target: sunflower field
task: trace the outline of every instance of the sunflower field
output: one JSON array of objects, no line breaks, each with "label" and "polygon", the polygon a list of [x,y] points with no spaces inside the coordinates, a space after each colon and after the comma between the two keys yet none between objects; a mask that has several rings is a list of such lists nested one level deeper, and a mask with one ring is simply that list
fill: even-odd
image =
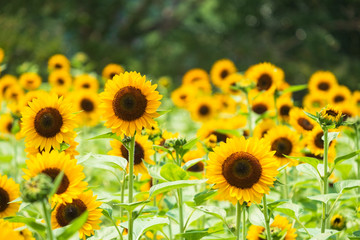
[{"label": "sunflower field", "polygon": [[[286,70],[269,62],[263,62],[240,69],[237,62],[224,58],[214,62],[209,71],[195,67],[183,73],[181,85],[176,87],[170,76],[156,78],[110,61],[99,73],[86,64],[87,57],[83,52],[71,57],[59,53],[48,57],[47,70],[22,65],[17,75],[7,72],[7,52],[0,48],[0,240],[68,239],[109,240],[115,239],[142,240],[159,239],[200,240],[231,240],[360,239],[360,93],[340,84],[333,72],[320,70],[313,73],[305,85],[290,85],[285,78]],[[293,94],[300,92],[307,93],[301,101],[294,99]],[[47,72],[46,78],[38,72]]]}]

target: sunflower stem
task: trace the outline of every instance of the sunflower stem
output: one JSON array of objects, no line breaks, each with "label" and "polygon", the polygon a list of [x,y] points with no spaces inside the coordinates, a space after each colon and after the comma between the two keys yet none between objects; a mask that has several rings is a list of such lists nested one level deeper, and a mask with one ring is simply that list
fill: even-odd
[{"label": "sunflower stem", "polygon": [[243,211],[242,216],[242,239],[245,240],[246,240],[246,205],[244,202],[242,209],[243,207],[242,213]]},{"label": "sunflower stem", "polygon": [[248,119],[249,135],[249,137],[252,137],[253,133],[252,126],[252,115],[251,113],[252,111],[249,98],[249,95],[246,91],[247,104],[248,116],[247,114]]},{"label": "sunflower stem", "polygon": [[[184,232],[184,223],[183,208],[182,189],[180,188],[178,189],[177,190],[178,195],[179,215],[179,220],[180,234],[183,234]],[[181,160],[179,156],[178,152],[176,152],[176,160],[177,164],[181,167]],[[184,239],[181,237],[180,237],[180,240]]]},{"label": "sunflower stem", "polygon": [[242,207],[239,202],[240,201],[237,201],[236,208],[236,230],[235,228],[236,232],[236,240],[240,240],[240,235],[241,229],[240,231],[241,217]]},{"label": "sunflower stem", "polygon": [[[133,173],[134,168],[134,164],[135,144],[135,137],[136,131],[131,138],[131,140],[129,150],[129,172],[128,199],[128,203],[132,203],[133,201],[133,185],[134,177],[133,179],[134,174]],[[133,217],[132,210],[129,210],[128,223],[128,239],[131,240],[133,239]]]},{"label": "sunflower stem", "polygon": [[[124,203],[125,188],[126,184],[126,172],[124,172],[123,177],[121,189],[121,203]],[[120,220],[123,221],[123,208],[120,208]]]},{"label": "sunflower stem", "polygon": [[[327,194],[328,190],[328,170],[327,172],[328,164],[328,145],[329,147],[328,140],[328,130],[326,127],[323,129],[324,133],[324,149],[323,162],[324,166],[323,187],[323,194],[324,196]],[[326,224],[327,212],[327,204],[323,202],[322,205],[322,214],[321,229],[321,233],[325,233]]]},{"label": "sunflower stem", "polygon": [[[358,121],[354,124],[355,128],[355,144],[356,150],[357,152],[360,148],[359,144],[359,140],[358,125],[359,121]],[[360,179],[360,162],[359,155],[356,160],[357,166],[357,179]],[[359,195],[360,193],[360,187],[357,189],[358,193]],[[357,198],[358,204],[360,201],[360,197]]]},{"label": "sunflower stem", "polygon": [[266,194],[264,194],[263,199],[263,211],[265,219],[265,226],[267,238],[267,240],[272,240],[270,231],[270,227],[268,213],[266,197]]},{"label": "sunflower stem", "polygon": [[283,191],[283,197],[284,199],[288,199],[288,183],[287,172],[287,168],[284,168],[283,175],[284,182]]},{"label": "sunflower stem", "polygon": [[51,224],[51,217],[49,209],[47,205],[48,204],[47,201],[48,201],[47,198],[46,198],[41,201],[41,203],[45,220],[46,224],[46,228],[47,230],[48,236],[47,236],[49,240],[53,240],[56,238],[54,238],[52,229]]}]

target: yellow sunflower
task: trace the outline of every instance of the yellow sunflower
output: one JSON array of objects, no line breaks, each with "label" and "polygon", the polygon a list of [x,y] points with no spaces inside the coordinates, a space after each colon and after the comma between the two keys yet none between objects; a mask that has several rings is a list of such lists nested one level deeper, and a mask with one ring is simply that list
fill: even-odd
[{"label": "yellow sunflower", "polygon": [[308,86],[310,93],[327,93],[331,90],[337,87],[338,84],[335,76],[332,72],[326,71],[318,71],[311,75],[309,82],[308,81]]},{"label": "yellow sunflower", "polygon": [[[310,151],[312,153],[316,155],[323,155],[324,151],[324,142],[322,138],[323,136],[323,131],[320,126],[316,126],[313,130],[307,133],[306,133],[304,141],[307,147]],[[329,149],[332,147],[335,147],[336,141],[337,140],[334,140],[330,142]]]},{"label": "yellow sunflower", "polygon": [[12,229],[20,234],[20,239],[23,240],[35,240],[35,238],[33,236],[31,231],[24,227],[26,226],[26,225],[22,223],[17,223],[9,222],[10,226]]},{"label": "yellow sunflower", "polygon": [[[295,240],[296,240],[297,234],[295,233],[296,229],[292,227],[292,224],[288,221],[286,217],[283,217],[279,215],[276,215],[274,219],[274,220],[270,226],[271,238],[274,239]],[[265,228],[260,226],[252,225],[251,225],[248,231],[248,233],[246,239],[249,240],[259,240],[266,239],[266,235]],[[284,236],[285,232],[286,234],[284,238]]]},{"label": "yellow sunflower", "polygon": [[283,96],[279,97],[276,104],[277,106],[279,118],[284,121],[288,122],[289,120],[289,115],[290,111],[294,106],[293,102],[291,98],[287,96]]},{"label": "yellow sunflower", "polygon": [[100,99],[99,95],[95,92],[88,91],[84,90],[76,92],[75,92],[70,96],[76,112],[79,112],[77,119],[78,119],[80,124],[90,126],[94,126],[99,123],[100,119],[100,113],[99,109]]},{"label": "yellow sunflower", "polygon": [[89,74],[83,74],[75,77],[74,82],[74,89],[75,91],[82,90],[87,90],[95,92],[97,92],[99,88],[99,83],[97,79]]},{"label": "yellow sunflower", "polygon": [[[354,91],[352,96],[352,100],[356,106],[357,108],[357,115],[360,115],[360,91]],[[1,85],[1,81],[0,83]]]},{"label": "yellow sunflower", "polygon": [[216,130],[223,129],[235,129],[233,128],[232,128],[231,124],[226,124],[226,120],[220,119],[219,120],[215,120],[204,122],[202,126],[198,129],[197,135],[200,139],[200,140],[204,141],[212,135],[215,135],[217,143],[224,142],[229,138],[234,137],[233,135],[221,133]]},{"label": "yellow sunflower", "polygon": [[34,90],[38,88],[41,84],[42,80],[40,76],[36,73],[28,72],[30,73],[24,73],[20,76],[19,80],[20,84],[24,89],[29,90]]},{"label": "yellow sunflower", "polygon": [[193,101],[197,93],[197,90],[195,89],[190,85],[183,85],[171,92],[171,99],[175,106],[182,108],[187,108],[190,102],[191,103]]},{"label": "yellow sunflower", "polygon": [[43,90],[33,90],[35,91],[30,91],[28,92],[20,99],[19,106],[20,111],[23,111],[25,107],[29,107],[28,103],[32,101],[34,99],[36,99],[45,94],[47,93]]},{"label": "yellow sunflower", "polygon": [[328,101],[329,103],[334,105],[343,104],[350,101],[352,96],[351,91],[345,86],[339,85],[331,90],[327,95],[329,100]]},{"label": "yellow sunflower", "polygon": [[208,73],[205,70],[198,68],[194,69],[192,69],[186,72],[182,79],[182,83],[185,85],[189,84],[191,85],[194,83],[203,81],[208,82],[209,82],[209,77]]},{"label": "yellow sunflower", "polygon": [[274,152],[270,151],[270,144],[263,139],[252,138],[246,139],[243,137],[239,138],[228,139],[226,143],[220,143],[219,147],[214,148],[214,152],[210,152],[206,170],[206,176],[210,184],[217,184],[213,187],[218,189],[219,194],[223,199],[232,201],[233,203],[237,201],[241,204],[244,202],[253,202],[260,203],[261,199],[264,194],[268,194],[278,172],[277,169],[278,166],[273,157]]},{"label": "yellow sunflower", "polygon": [[56,54],[51,57],[48,62],[48,67],[49,71],[58,70],[62,70],[69,71],[70,69],[70,63],[69,61],[64,55],[60,54]]},{"label": "yellow sunflower", "polygon": [[16,215],[17,211],[18,211],[20,206],[20,202],[17,202],[9,203],[20,197],[20,193],[19,184],[15,183],[15,181],[11,178],[7,178],[6,174],[2,177],[0,173],[0,218],[2,218]]},{"label": "yellow sunflower", "polygon": [[289,166],[297,165],[296,161],[292,159],[286,158],[283,154],[290,156],[296,156],[300,155],[300,150],[301,152],[299,141],[300,137],[297,132],[293,131],[287,126],[278,126],[270,130],[269,130],[265,136],[265,138],[271,145],[271,150],[276,152],[275,153],[274,157],[279,161],[279,165],[282,166],[289,162]]},{"label": "yellow sunflower", "polygon": [[16,77],[6,74],[8,75],[4,75],[0,80],[0,99],[4,99],[5,97],[6,92],[9,88],[10,87],[18,84],[17,81]]},{"label": "yellow sunflower", "polygon": [[133,135],[135,131],[140,132],[143,127],[148,127],[156,121],[153,119],[160,115],[156,112],[161,103],[159,100],[163,97],[155,90],[157,85],[151,85],[151,81],[146,81],[146,77],[139,74],[141,73],[131,72],[126,72],[123,74],[117,75],[111,80],[106,82],[105,91],[100,94],[101,102],[100,107],[104,113],[103,115],[106,120],[105,126],[110,128],[119,135],[123,133],[128,136]]},{"label": "yellow sunflower", "polygon": [[20,100],[24,95],[24,92],[22,88],[18,85],[12,85],[6,90],[5,94],[5,98],[8,102],[12,102],[18,104]]},{"label": "yellow sunflower", "polygon": [[97,196],[93,196],[93,191],[89,190],[81,193],[78,196],[73,198],[71,202],[66,203],[62,203],[56,206],[55,210],[51,213],[51,222],[54,229],[67,226],[68,225],[86,211],[88,211],[88,216],[86,222],[82,226],[79,231],[79,238],[84,240],[88,237],[94,234],[94,230],[99,230],[100,228],[99,224],[101,223],[100,217],[102,216],[102,211],[99,207],[102,203],[96,200]]},{"label": "yellow sunflower", "polygon": [[81,171],[83,171],[83,166],[77,164],[76,159],[70,157],[70,155],[65,154],[65,152],[52,151],[50,152],[43,152],[41,155],[40,153],[35,156],[31,155],[30,159],[26,160],[27,169],[22,169],[25,174],[23,177],[26,181],[27,180],[41,173],[46,174],[54,180],[62,170],[64,173],[63,178],[57,191],[52,198],[52,202],[55,203],[71,202],[73,198],[75,198],[82,192],[86,189],[87,183],[83,181],[85,178],[85,174]]},{"label": "yellow sunflower", "polygon": [[2,114],[0,118],[0,133],[7,134],[11,134],[11,132],[13,125],[14,121],[11,115],[9,114]]},{"label": "yellow sunflower", "polygon": [[[200,158],[202,158],[205,156],[205,152],[200,148],[196,150],[192,150],[186,153],[183,157],[183,159],[185,163],[192,160]],[[204,173],[205,165],[203,161],[199,161],[199,162],[187,169],[188,172],[199,173]],[[191,179],[195,179],[197,177],[191,177]]]},{"label": "yellow sunflower", "polygon": [[284,75],[282,70],[274,65],[270,63],[264,62],[266,63],[260,63],[249,67],[245,73],[245,77],[252,80],[256,83],[256,89],[259,91],[266,91],[271,93],[275,91],[275,90],[283,81]]},{"label": "yellow sunflower", "polygon": [[105,66],[102,72],[102,75],[106,80],[110,79],[111,80],[116,75],[120,75],[120,74],[125,72],[124,68],[120,65],[118,64],[114,64],[112,63]]},{"label": "yellow sunflower", "polygon": [[72,83],[72,79],[71,75],[68,71],[62,70],[54,70],[56,71],[52,71],[49,76],[48,79],[49,84],[54,88],[63,88],[61,89],[67,90],[71,87]]},{"label": "yellow sunflower", "polygon": [[218,102],[220,107],[219,111],[223,113],[233,114],[236,112],[237,108],[237,103],[231,96],[219,93],[214,95],[214,100]]},{"label": "yellow sunflower", "polygon": [[223,59],[216,61],[212,67],[210,73],[212,82],[213,82],[215,86],[220,87],[224,84],[226,77],[236,72],[238,70],[237,69],[235,65],[231,60],[227,59]]},{"label": "yellow sunflower", "polygon": [[62,97],[58,98],[57,95],[52,95],[46,94],[28,103],[30,107],[26,107],[22,113],[22,132],[26,137],[25,141],[31,143],[36,148],[40,148],[40,150],[50,151],[51,147],[58,149],[60,148],[60,143],[64,142],[69,142],[73,135],[72,131],[76,127],[75,114],[73,114],[72,104],[69,102],[65,102]]},{"label": "yellow sunflower", "polygon": [[345,228],[346,224],[346,218],[339,214],[334,215],[331,219],[330,224],[330,225],[332,229],[335,229],[340,231]]},{"label": "yellow sunflower", "polygon": [[317,124],[315,121],[307,116],[302,109],[298,108],[294,107],[296,108],[291,109],[290,114],[290,118],[289,123],[295,128],[297,132],[302,133],[304,133],[312,130]]},{"label": "yellow sunflower", "polygon": [[256,91],[251,91],[249,94],[250,102],[253,113],[254,112],[259,115],[263,114],[269,111],[273,111],[274,109],[274,101],[273,96],[272,94],[264,93],[259,93]]},{"label": "yellow sunflower", "polygon": [[335,107],[329,104],[330,105],[328,105],[320,111],[319,115],[321,116],[319,117],[328,121],[335,122],[339,122],[342,116],[342,112],[340,111],[338,107]]},{"label": "yellow sunflower", "polygon": [[1,47],[0,50],[0,63],[2,63],[4,59],[5,54],[3,49]]},{"label": "yellow sunflower", "polygon": [[14,230],[11,225],[10,222],[4,221],[4,220],[0,218],[0,239],[9,240],[7,239],[16,240],[24,240],[24,237],[21,236],[19,232]]},{"label": "yellow sunflower", "polygon": [[223,85],[222,86],[222,91],[228,94],[235,95],[242,95],[242,92],[239,90],[235,90],[230,87],[232,87],[236,86],[237,83],[240,83],[240,85],[245,82],[246,82],[246,80],[242,74],[238,73],[232,73],[225,78],[225,81]]},{"label": "yellow sunflower", "polygon": [[342,104],[341,104],[337,106],[340,111],[342,112],[343,116],[343,120],[345,121],[350,118],[355,118],[357,115],[357,108],[356,104],[352,101],[349,101],[349,102]]},{"label": "yellow sunflower", "polygon": [[207,121],[212,119],[218,114],[218,110],[220,109],[219,103],[216,101],[214,101],[214,98],[210,96],[202,96],[194,100],[189,108],[191,115],[192,119],[196,121],[200,121],[202,122]]},{"label": "yellow sunflower", "polygon": [[[143,160],[148,163],[150,164],[154,164],[155,163],[151,160],[151,156],[156,152],[152,149],[152,142],[148,141],[148,137],[144,135],[136,134],[135,137],[135,145],[134,168],[134,174],[138,176],[139,173],[146,174],[148,173],[147,169],[143,162]],[[107,153],[110,155],[119,156],[129,160],[128,150],[123,145],[120,141],[116,140],[112,140],[110,143],[112,150]]]},{"label": "yellow sunflower", "polygon": [[307,94],[303,99],[303,105],[305,110],[313,114],[314,114],[319,111],[324,107],[326,106],[327,102],[326,96],[323,94]]},{"label": "yellow sunflower", "polygon": [[261,122],[256,125],[253,132],[253,136],[260,139],[261,138],[263,138],[268,131],[276,127],[276,123],[271,119],[263,119]]}]

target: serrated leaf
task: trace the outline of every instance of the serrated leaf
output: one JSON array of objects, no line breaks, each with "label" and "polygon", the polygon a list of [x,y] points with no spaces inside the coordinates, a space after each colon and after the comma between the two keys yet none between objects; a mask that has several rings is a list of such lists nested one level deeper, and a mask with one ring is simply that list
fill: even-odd
[{"label": "serrated leaf", "polygon": [[300,85],[296,85],[289,87],[284,90],[280,92],[280,95],[282,95],[287,93],[300,91],[305,89],[309,86],[307,84],[304,84]]},{"label": "serrated leaf", "polygon": [[103,204],[99,207],[102,209],[103,209],[102,214],[107,217],[111,219],[112,218],[112,214],[113,210],[111,206],[105,203],[101,203]]},{"label": "serrated leaf", "polygon": [[189,174],[183,169],[177,165],[171,162],[170,163],[166,163],[165,165],[161,167],[160,171],[160,175],[164,178],[169,181],[183,180],[187,180],[189,178]]},{"label": "serrated leaf", "polygon": [[341,193],[344,191],[342,190],[356,188],[360,187],[360,180],[341,180],[343,181],[336,182],[335,185],[336,190],[340,193]]},{"label": "serrated leaf", "polygon": [[89,212],[86,210],[78,217],[70,223],[71,224],[63,228],[65,230],[57,236],[57,240],[67,240],[74,235],[77,231],[81,229],[81,228],[85,223],[87,221]]},{"label": "serrated leaf", "polygon": [[182,180],[170,182],[162,183],[156,185],[151,187],[149,192],[151,197],[161,193],[167,192],[171,190],[180,188],[192,186],[196,185],[201,184],[207,181],[206,179],[201,179],[203,180]]},{"label": "serrated leaf", "polygon": [[330,194],[321,195],[323,194],[319,195],[312,196],[306,197],[312,200],[318,201],[326,203],[330,200],[335,199],[337,198],[339,194],[335,193],[328,193]]},{"label": "serrated leaf", "polygon": [[182,166],[182,169],[186,170],[195,165],[199,162],[203,160],[203,158],[196,158],[198,159],[194,159],[187,162]]},{"label": "serrated leaf", "polygon": [[[97,160],[99,160],[94,163],[103,165],[105,164],[109,164],[109,163],[116,166],[116,167],[121,169],[125,171],[127,167],[128,161],[124,158],[119,156],[115,156],[102,154],[98,154],[90,153],[90,158],[93,158]],[[88,164],[91,166],[92,166],[92,164]]]},{"label": "serrated leaf", "polygon": [[305,164],[299,164],[296,168],[298,171],[311,176],[319,180],[319,181],[321,180],[320,175],[320,174],[317,170],[313,168],[313,166],[307,163],[303,163]]},{"label": "serrated leaf", "polygon": [[174,237],[178,238],[182,237],[184,239],[199,240],[206,236],[210,235],[211,233],[208,232],[208,230],[189,230],[182,234],[178,234]]},{"label": "serrated leaf", "polygon": [[196,205],[200,205],[209,199],[217,194],[217,191],[215,190],[208,189],[210,190],[206,190],[202,192],[198,193],[194,196],[194,201]]},{"label": "serrated leaf", "polygon": [[349,159],[359,154],[360,152],[360,150],[353,152],[339,157],[335,158],[334,162],[335,164],[336,165],[340,163],[345,160]]},{"label": "serrated leaf", "polygon": [[265,218],[263,213],[256,204],[252,204],[249,209],[249,221],[254,225],[265,227]]},{"label": "serrated leaf", "polygon": [[120,136],[119,137],[116,133],[110,132],[104,134],[98,135],[89,139],[86,140],[102,139],[115,139],[120,141],[122,140]]}]

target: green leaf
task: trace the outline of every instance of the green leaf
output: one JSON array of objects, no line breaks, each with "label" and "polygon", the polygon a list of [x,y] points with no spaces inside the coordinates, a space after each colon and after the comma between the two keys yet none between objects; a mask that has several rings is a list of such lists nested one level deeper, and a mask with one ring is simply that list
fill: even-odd
[{"label": "green leaf", "polygon": [[[146,217],[142,218],[136,218],[134,221],[133,225],[134,229],[133,234],[133,239],[138,240],[140,239],[143,234],[144,233],[150,230],[159,231],[160,229],[161,231],[164,226],[169,225],[169,221],[168,218],[156,217]],[[123,227],[128,228],[128,222],[124,222],[126,223],[119,224]]]},{"label": "green leaf", "polygon": [[289,201],[287,200],[278,200],[267,204],[268,208],[271,210],[272,210],[281,205]]},{"label": "green leaf", "polygon": [[265,227],[265,218],[263,213],[256,204],[252,204],[249,209],[249,221],[254,225]]},{"label": "green leaf", "polygon": [[70,147],[70,144],[63,142],[60,144],[60,151],[59,149],[60,153],[62,151],[64,151]]},{"label": "green leaf", "polygon": [[57,240],[67,240],[74,235],[77,231],[81,229],[81,228],[84,224],[87,221],[89,212],[87,210],[81,214],[82,215],[78,217],[69,224],[71,225],[66,226],[62,232],[63,233],[59,232],[60,233],[57,237]]},{"label": "green leaf", "polygon": [[208,189],[204,191],[196,194],[194,197],[194,201],[196,205],[200,205],[209,199],[217,194],[217,191],[215,190]]},{"label": "green leaf", "polygon": [[12,217],[8,217],[4,219],[10,222],[19,223],[23,223],[25,224],[34,230],[39,232],[40,233],[44,233],[46,230],[46,226],[41,223],[35,222],[37,221],[33,218],[31,218],[20,216],[16,216]]},{"label": "green leaf", "polygon": [[12,126],[11,131],[12,134],[15,134],[19,132],[20,130],[20,124],[18,119],[15,119]]},{"label": "green leaf", "polygon": [[299,164],[296,168],[298,171],[311,176],[316,178],[316,179],[320,181],[321,180],[320,175],[320,174],[317,169],[314,169],[313,166],[307,163],[303,163],[305,164]]},{"label": "green leaf", "polygon": [[307,163],[314,167],[314,169],[317,169],[317,165],[320,163],[318,159],[310,157],[305,157],[289,156],[284,154],[285,157],[296,160],[302,162]]},{"label": "green leaf", "polygon": [[56,177],[53,183],[53,187],[49,195],[49,198],[51,198],[57,191],[60,185],[64,175],[64,171],[61,171]]},{"label": "green leaf", "polygon": [[99,207],[102,209],[103,209],[102,214],[107,217],[111,219],[112,219],[112,214],[113,210],[111,206],[105,203],[101,203],[103,204]]},{"label": "green leaf", "polygon": [[193,139],[192,139],[185,144],[183,145],[183,149],[185,150],[189,150],[193,148],[196,144],[198,142],[199,138],[195,138]]},{"label": "green leaf", "polygon": [[130,203],[119,203],[115,204],[127,210],[128,211],[132,211],[139,206],[144,205],[150,202],[150,200],[144,200],[146,201],[142,201]]},{"label": "green leaf", "polygon": [[222,134],[239,137],[243,136],[236,130],[232,129],[216,129],[215,131]]},{"label": "green leaf", "polygon": [[354,152],[338,157],[334,160],[335,165],[339,164],[340,163],[345,160],[349,159],[359,154],[360,152],[360,150]]},{"label": "green leaf", "polygon": [[297,205],[293,203],[287,203],[283,204],[274,209],[276,211],[281,212],[294,219],[298,219],[299,215],[301,211],[301,208]]},{"label": "green leaf", "polygon": [[335,186],[336,190],[340,193],[344,192],[342,191],[346,189],[359,188],[360,186],[360,180],[345,180],[337,182],[336,181]]},{"label": "green leaf", "polygon": [[150,192],[150,196],[154,196],[159,194],[162,193],[167,192],[171,190],[180,188],[192,186],[201,184],[207,181],[206,179],[201,179],[203,180],[182,180],[170,182],[162,183],[156,185],[151,187]]},{"label": "green leaf", "polygon": [[289,87],[284,90],[280,92],[280,95],[282,95],[287,93],[300,91],[306,89],[307,89],[308,85],[306,84],[302,84],[304,85],[296,85]]},{"label": "green leaf", "polygon": [[[94,163],[100,164],[115,165],[116,167],[121,169],[125,171],[127,167],[128,162],[125,158],[118,156],[107,155],[103,154],[99,154],[89,153],[90,155],[90,160],[92,157],[95,161]],[[92,164],[89,164],[89,166],[92,166]]]},{"label": "green leaf", "polygon": [[312,200],[318,201],[326,203],[330,200],[332,199],[336,199],[337,198],[339,194],[337,193],[330,193],[328,194],[323,195],[321,194],[322,195],[309,196],[308,198]]},{"label": "green leaf", "polygon": [[158,110],[157,113],[161,116],[172,111],[173,110]]},{"label": "green leaf", "polygon": [[211,215],[216,217],[220,219],[225,223],[226,223],[226,211],[222,208],[214,206],[198,206],[195,208],[203,212]]},{"label": "green leaf", "polygon": [[196,158],[198,159],[194,159],[187,162],[182,166],[182,169],[186,170],[193,166],[199,162],[205,159],[201,158]]},{"label": "green leaf", "polygon": [[187,180],[189,178],[189,174],[183,169],[177,165],[171,162],[170,163],[166,163],[165,165],[161,167],[160,171],[160,175],[164,178],[169,181],[183,180]]},{"label": "green leaf", "polygon": [[115,134],[117,133],[109,132],[104,134],[98,135],[89,139],[86,140],[102,139],[115,139],[120,141],[122,140],[120,136],[119,136]]},{"label": "green leaf", "polygon": [[160,150],[161,150],[170,154],[172,153],[172,151],[162,146],[154,145],[153,144],[153,148]]},{"label": "green leaf", "polygon": [[184,239],[199,240],[206,236],[210,235],[211,233],[207,232],[209,231],[205,229],[206,230],[189,230],[182,234],[178,234],[174,237],[178,238],[182,237]]},{"label": "green leaf", "polygon": [[[340,132],[328,132],[328,145],[329,145],[331,141],[335,140],[338,136]],[[324,140],[324,136],[322,136],[322,140]]]},{"label": "green leaf", "polygon": [[310,118],[317,122],[318,122],[318,120],[316,116],[308,112],[304,111],[305,114]]}]

